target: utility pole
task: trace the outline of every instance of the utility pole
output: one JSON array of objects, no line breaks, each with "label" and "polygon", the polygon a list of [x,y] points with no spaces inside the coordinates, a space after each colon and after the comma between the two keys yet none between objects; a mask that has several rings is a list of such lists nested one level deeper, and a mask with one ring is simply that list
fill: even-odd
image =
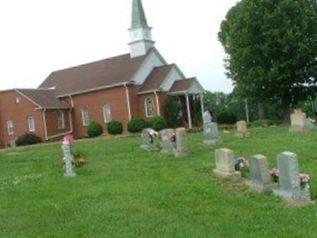
[{"label": "utility pole", "polygon": [[245,99],[245,106],[246,120],[249,125],[250,122],[249,114],[248,99]]}]

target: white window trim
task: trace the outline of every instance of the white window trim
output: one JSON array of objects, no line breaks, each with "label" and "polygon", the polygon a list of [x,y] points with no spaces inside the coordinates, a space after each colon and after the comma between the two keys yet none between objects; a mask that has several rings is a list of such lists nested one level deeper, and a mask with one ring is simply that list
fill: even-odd
[{"label": "white window trim", "polygon": [[[64,130],[65,128],[65,122],[64,111],[60,110],[58,111],[57,112],[57,126],[59,130]],[[59,116],[61,116],[61,123],[62,123],[60,127],[59,120],[60,120]]]},{"label": "white window trim", "polygon": [[[82,118],[82,122],[83,126],[88,126],[90,122],[89,113],[88,108],[84,108],[81,110]],[[88,119],[86,122],[86,117],[85,113],[87,113],[87,119]]]},{"label": "white window trim", "polygon": [[[153,99],[151,97],[147,97],[144,102],[145,112],[147,118],[150,118],[155,116],[155,112],[154,103]],[[152,103],[153,111],[152,113],[154,114],[150,115],[149,115],[147,102],[148,100],[149,99],[150,99]]]},{"label": "white window trim", "polygon": [[35,118],[33,116],[29,116],[27,119],[28,127],[28,131],[31,132],[35,132],[36,130],[35,122]]},{"label": "white window trim", "polygon": [[9,120],[8,122],[7,120],[7,129],[8,135],[13,135],[14,133],[14,124],[13,120]]},{"label": "white window trim", "polygon": [[[110,104],[107,103],[103,105],[102,109],[104,122],[107,123],[111,121],[112,121],[112,115],[111,108]],[[109,117],[111,118],[107,118],[107,114],[106,107],[109,107],[110,111],[109,112]]]}]

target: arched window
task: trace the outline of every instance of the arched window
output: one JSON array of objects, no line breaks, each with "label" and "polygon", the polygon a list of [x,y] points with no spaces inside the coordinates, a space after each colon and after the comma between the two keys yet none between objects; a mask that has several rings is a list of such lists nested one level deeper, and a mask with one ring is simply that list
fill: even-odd
[{"label": "arched window", "polygon": [[109,104],[107,102],[103,107],[103,118],[105,123],[112,121],[111,110],[111,108]]},{"label": "arched window", "polygon": [[153,99],[149,97],[150,98],[146,98],[145,101],[145,109],[146,117],[153,117],[155,114],[154,108],[154,104]]}]

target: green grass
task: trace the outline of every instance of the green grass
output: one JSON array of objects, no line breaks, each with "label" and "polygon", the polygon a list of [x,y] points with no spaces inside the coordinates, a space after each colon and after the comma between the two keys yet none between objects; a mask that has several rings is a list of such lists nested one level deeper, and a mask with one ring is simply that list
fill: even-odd
[{"label": "green grass", "polygon": [[[214,148],[202,145],[202,134],[189,134],[191,154],[189,157],[178,159],[155,152],[151,153],[139,149],[139,138],[126,138],[111,140],[82,141],[74,143],[74,150],[82,152],[87,158],[88,162],[85,167],[76,169],[77,178],[69,180],[64,180],[61,162],[61,150],[59,145],[55,144],[9,151],[0,152],[0,237],[131,237],[236,237],[288,237],[317,237],[317,205],[301,207],[290,207],[270,194],[259,194],[251,192],[244,185],[214,178],[211,173],[214,166]],[[251,138],[244,139],[236,139],[233,134],[222,134],[224,142],[222,146],[235,150],[236,156],[249,156],[260,153],[268,156],[271,167],[276,167],[276,154],[288,150],[299,154],[300,170],[310,174],[312,178],[311,183],[313,199],[317,196],[317,131],[304,134],[289,134],[286,127],[264,129],[253,129]]]}]

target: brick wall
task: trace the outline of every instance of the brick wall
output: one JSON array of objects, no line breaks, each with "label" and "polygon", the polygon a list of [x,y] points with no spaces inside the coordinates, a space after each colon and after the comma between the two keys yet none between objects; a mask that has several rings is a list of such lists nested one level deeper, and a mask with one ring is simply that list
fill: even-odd
[{"label": "brick wall", "polygon": [[69,110],[61,110],[64,114],[65,129],[60,129],[58,128],[57,111],[59,110],[46,110],[45,113],[47,129],[47,133],[48,137],[49,138],[67,133],[68,132],[70,132],[71,128],[70,129]]},{"label": "brick wall", "polygon": [[[110,105],[112,118],[114,120],[120,121],[124,126],[125,130],[128,120],[129,122],[128,114],[128,110],[126,96],[126,89],[123,87],[117,87],[115,88],[107,89],[88,93],[75,96],[72,96],[72,100],[74,104],[73,114],[73,122],[74,134],[76,138],[80,138],[86,136],[86,131],[87,127],[83,125],[81,110],[84,108],[87,108],[89,113],[90,121],[96,121],[104,127],[104,131],[106,132],[106,127],[104,121],[102,108],[106,103]],[[70,99],[68,98],[63,99],[70,103]]]},{"label": "brick wall", "polygon": [[[19,94],[13,90],[2,92],[0,94],[0,133],[1,137],[0,145],[3,147],[7,146],[11,140],[13,140],[22,135],[28,132],[28,125],[27,118],[31,116],[35,118],[35,132],[32,132],[44,140],[44,128],[43,124],[42,113],[40,110],[36,110],[36,106],[27,99]],[[14,124],[14,133],[11,135],[8,134],[7,127],[7,121],[12,120]],[[17,97],[18,99],[19,102],[17,102]]]}]

